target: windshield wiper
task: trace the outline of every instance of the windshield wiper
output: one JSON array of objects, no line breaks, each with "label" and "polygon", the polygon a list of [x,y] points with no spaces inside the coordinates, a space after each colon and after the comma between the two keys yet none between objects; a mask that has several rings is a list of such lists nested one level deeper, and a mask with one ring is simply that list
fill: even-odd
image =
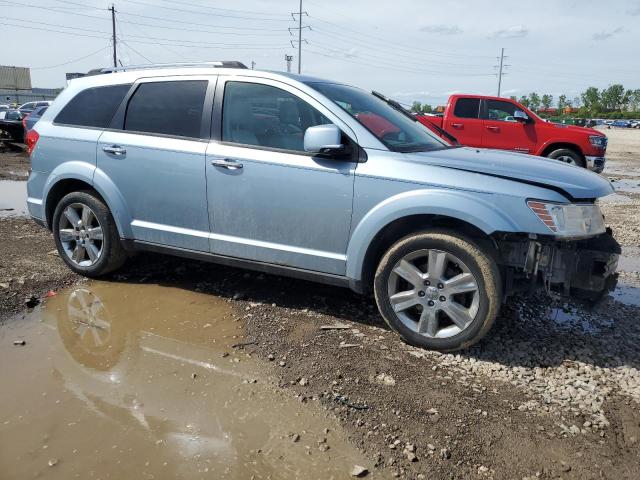
[{"label": "windshield wiper", "polygon": [[[390,106],[415,122],[420,122],[412,113],[405,108],[398,102],[392,99],[387,98],[382,94],[376,91],[371,91],[372,95],[382,100]],[[439,134],[443,136],[453,143],[459,145],[459,142],[456,137],[445,131],[445,130],[430,122],[432,128],[436,130]]]}]

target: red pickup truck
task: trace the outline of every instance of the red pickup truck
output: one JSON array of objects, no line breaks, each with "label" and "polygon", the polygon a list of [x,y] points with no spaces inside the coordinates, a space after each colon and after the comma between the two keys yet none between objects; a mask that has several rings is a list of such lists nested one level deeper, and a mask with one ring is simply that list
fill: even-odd
[{"label": "red pickup truck", "polygon": [[424,125],[437,132],[438,128],[455,137],[460,144],[468,146],[508,150],[551,158],[587,168],[598,173],[604,169],[607,137],[595,129],[551,123],[541,118],[518,102],[506,98],[471,95],[453,95],[449,99],[443,115],[420,115],[416,118]]}]

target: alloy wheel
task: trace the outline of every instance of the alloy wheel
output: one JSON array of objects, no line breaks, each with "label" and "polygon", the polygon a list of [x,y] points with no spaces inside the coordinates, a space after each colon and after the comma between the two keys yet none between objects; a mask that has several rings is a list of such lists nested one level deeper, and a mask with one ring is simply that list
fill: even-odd
[{"label": "alloy wheel", "polygon": [[398,261],[390,273],[387,287],[390,304],[396,315],[406,327],[428,338],[447,338],[458,334],[470,326],[478,313],[480,300],[478,281],[465,263],[451,253],[441,250],[429,249],[411,252]]},{"label": "alloy wheel", "polygon": [[90,207],[81,203],[72,203],[65,208],[60,216],[58,233],[61,245],[68,258],[76,265],[83,267],[89,267],[95,264],[102,256],[104,247],[103,230],[97,217]]},{"label": "alloy wheel", "polygon": [[577,166],[577,164],[574,158],[568,155],[563,155],[556,157],[556,160],[572,165]]}]

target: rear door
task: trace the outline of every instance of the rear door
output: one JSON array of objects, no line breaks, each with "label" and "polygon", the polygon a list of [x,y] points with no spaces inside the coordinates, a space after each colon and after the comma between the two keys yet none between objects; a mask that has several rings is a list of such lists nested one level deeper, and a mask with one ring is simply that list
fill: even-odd
[{"label": "rear door", "polygon": [[516,121],[514,117],[514,112],[519,109],[517,105],[508,101],[492,100],[484,100],[484,105],[482,110],[483,124],[483,133],[482,146],[486,148],[491,148],[516,151],[522,153],[529,153],[536,151],[537,137],[535,125],[533,119],[526,123],[520,121]]},{"label": "rear door", "polygon": [[112,129],[104,132],[98,142],[97,167],[96,175],[106,175],[121,193],[130,211],[132,231],[135,239],[144,242],[201,251],[209,251],[209,223],[207,207],[205,168],[205,155],[209,134],[214,80],[210,84],[209,77],[164,77],[160,79],[145,79],[136,84],[112,121]]},{"label": "rear door", "polygon": [[443,127],[447,132],[456,137],[460,144],[468,146],[480,147],[482,142],[482,121],[479,117],[480,111],[480,98],[475,98],[457,97],[454,101],[454,105],[450,105],[448,114],[444,120]]}]

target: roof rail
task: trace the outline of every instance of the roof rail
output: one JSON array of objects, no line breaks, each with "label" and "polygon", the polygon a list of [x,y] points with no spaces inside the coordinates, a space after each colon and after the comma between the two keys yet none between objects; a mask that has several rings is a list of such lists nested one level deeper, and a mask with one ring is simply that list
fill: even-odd
[{"label": "roof rail", "polygon": [[232,68],[247,69],[247,66],[238,61],[214,61],[212,62],[177,63],[150,64],[142,65],[136,65],[117,67],[109,67],[90,70],[86,75],[92,75],[137,70],[144,70],[170,68]]}]

